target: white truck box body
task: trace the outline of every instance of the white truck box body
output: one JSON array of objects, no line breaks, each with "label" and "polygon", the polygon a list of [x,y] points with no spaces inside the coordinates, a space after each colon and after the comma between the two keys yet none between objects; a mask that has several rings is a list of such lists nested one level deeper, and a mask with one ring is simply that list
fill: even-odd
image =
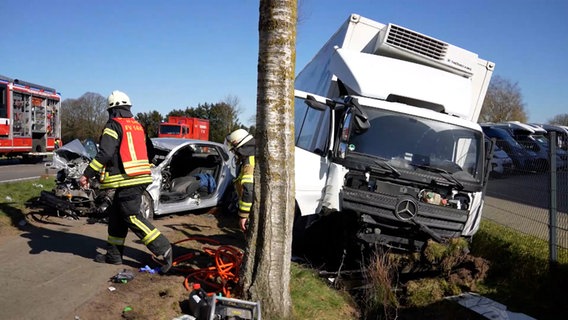
[{"label": "white truck box body", "polygon": [[[338,96],[337,87],[333,85],[338,78],[358,95],[383,99],[390,94],[398,94],[404,87],[404,97],[421,100],[442,105],[445,113],[476,122],[479,116],[485,95],[494,67],[493,63],[479,58],[476,54],[450,44],[392,24],[385,25],[352,13],[348,19],[299,73],[296,78],[296,89],[328,97]],[[421,65],[427,65],[444,71],[436,72]],[[396,64],[387,57],[396,57]]]},{"label": "white truck box body", "polygon": [[471,103],[471,81],[457,75],[429,67],[387,57],[362,53],[346,49],[337,48],[330,62],[330,69],[334,70],[335,75],[359,95],[382,100],[386,100],[390,94],[411,97],[419,100],[435,102],[445,107],[446,112],[466,119],[471,116],[467,112]]}]

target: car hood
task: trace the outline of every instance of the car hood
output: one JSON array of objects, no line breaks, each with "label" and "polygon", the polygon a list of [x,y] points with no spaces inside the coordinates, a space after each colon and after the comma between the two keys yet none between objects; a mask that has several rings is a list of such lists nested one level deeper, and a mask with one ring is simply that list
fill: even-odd
[{"label": "car hood", "polygon": [[75,159],[82,158],[87,164],[95,157],[97,153],[97,149],[96,144],[91,140],[87,140],[84,145],[78,138],[67,143],[58,149],[54,151],[53,159],[51,166],[57,169],[64,169],[68,167],[68,163]]}]

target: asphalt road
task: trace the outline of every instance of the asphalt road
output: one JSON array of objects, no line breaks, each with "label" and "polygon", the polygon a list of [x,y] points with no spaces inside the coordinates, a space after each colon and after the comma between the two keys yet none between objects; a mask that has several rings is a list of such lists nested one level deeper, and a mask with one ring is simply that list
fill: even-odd
[{"label": "asphalt road", "polygon": [[50,160],[45,160],[41,162],[33,164],[28,164],[22,163],[17,159],[9,159],[11,160],[2,159],[0,162],[0,183],[6,182],[26,180],[29,179],[35,179],[40,177],[44,175],[55,175],[57,170],[48,167]]},{"label": "asphalt road", "polygon": [[[106,245],[106,224],[88,224],[86,219],[72,220],[56,217],[47,218],[35,216],[42,221],[22,226],[23,234],[16,236],[4,236],[0,238],[0,259],[1,263],[0,284],[0,319],[73,319],[73,315],[67,318],[75,309],[102,291],[109,291],[108,287],[114,285],[108,280],[125,268],[133,267],[138,268],[148,265],[153,268],[158,266],[152,261],[150,253],[130,231],[128,235],[124,260],[126,265],[112,265],[96,263],[92,260],[98,252],[103,252]],[[155,221],[155,225],[163,230],[165,223],[175,223],[175,218]]]},{"label": "asphalt road", "polygon": [[29,225],[23,227],[25,231],[21,236],[4,239],[0,247],[0,255],[4,276],[0,276],[0,319],[56,319],[82,303],[99,291],[108,279],[110,274],[121,266],[114,266],[99,264],[94,268],[92,260],[97,246],[104,247],[104,227],[94,226],[90,228],[81,227],[77,222],[69,221],[63,223],[55,222],[47,228],[36,228]]}]

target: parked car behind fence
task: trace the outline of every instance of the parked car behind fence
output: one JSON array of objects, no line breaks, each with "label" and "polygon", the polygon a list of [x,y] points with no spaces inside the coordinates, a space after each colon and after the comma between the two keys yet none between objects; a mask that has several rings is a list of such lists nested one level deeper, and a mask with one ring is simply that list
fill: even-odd
[{"label": "parked car behind fence", "polygon": [[[491,162],[491,170],[490,174],[494,177],[500,177],[512,173],[515,167],[512,160],[507,153],[500,148],[497,144],[493,144],[493,150]],[[490,139],[486,137],[486,139]]]},{"label": "parked car behind fence", "polygon": [[507,153],[512,160],[516,171],[528,172],[533,171],[537,168],[536,160],[538,156],[533,152],[528,150],[518,143],[509,132],[504,129],[488,124],[482,124],[482,128],[485,135],[489,138],[495,138],[497,146]]}]

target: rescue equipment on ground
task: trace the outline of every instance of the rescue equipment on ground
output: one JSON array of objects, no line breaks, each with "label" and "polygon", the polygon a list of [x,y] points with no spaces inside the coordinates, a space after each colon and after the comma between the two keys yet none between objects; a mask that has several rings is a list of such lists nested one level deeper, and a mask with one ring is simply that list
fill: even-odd
[{"label": "rescue equipment on ground", "polygon": [[[192,249],[191,252],[174,257],[171,270],[183,273],[188,273],[184,280],[184,286],[188,291],[192,291],[192,283],[198,283],[210,295],[221,293],[226,297],[231,297],[234,290],[238,284],[240,267],[242,263],[243,253],[240,249],[232,246],[222,245],[219,242],[206,237],[191,237],[172,243],[173,246],[190,241],[197,241],[204,244],[201,249]],[[198,265],[205,265],[202,267],[195,267]]]},{"label": "rescue equipment on ground", "polygon": [[200,283],[193,283],[193,289],[189,295],[189,306],[191,314],[197,319],[204,317],[207,312],[208,303],[207,302],[207,293],[201,287]]},{"label": "rescue equipment on ground", "polygon": [[207,313],[205,314],[206,318],[196,318],[199,320],[234,320],[232,319],[239,320],[261,320],[260,303],[214,295],[207,298]]}]

